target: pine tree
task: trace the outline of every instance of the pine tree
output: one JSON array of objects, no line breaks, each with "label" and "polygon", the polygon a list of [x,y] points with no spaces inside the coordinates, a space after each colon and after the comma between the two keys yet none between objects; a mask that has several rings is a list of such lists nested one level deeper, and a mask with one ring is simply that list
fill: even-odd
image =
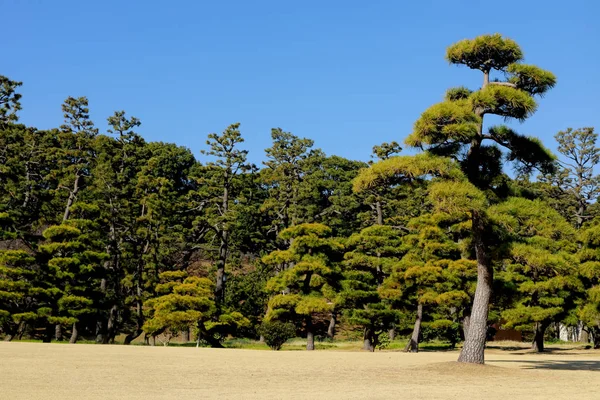
[{"label": "pine tree", "polygon": [[[453,157],[457,161],[472,188],[467,189],[464,183],[451,183],[463,187],[463,192],[475,189],[486,195],[486,199],[475,207],[471,206],[473,246],[478,264],[478,281],[467,336],[459,358],[460,362],[483,363],[487,326],[488,308],[492,291],[493,269],[487,232],[489,228],[485,203],[497,201],[507,193],[507,180],[502,173],[503,148],[507,151],[506,159],[515,162],[515,166],[523,173],[530,173],[535,167],[550,172],[554,167],[553,158],[538,140],[521,135],[504,125],[485,128],[484,119],[487,114],[523,121],[535,112],[537,105],[534,96],[543,94],[555,85],[555,76],[535,66],[520,63],[524,55],[517,43],[498,34],[463,40],[449,47],[446,54],[447,59],[451,64],[465,65],[471,69],[479,70],[483,75],[482,87],[475,91],[462,87],[447,90],[445,101],[429,107],[415,123],[413,131],[405,141],[411,147],[422,148],[432,155]],[[449,186],[440,185],[436,189],[438,197],[455,196]],[[393,164],[387,164],[385,160],[375,169],[381,171],[386,165],[393,168]],[[502,80],[495,76],[489,77],[493,73],[504,74],[508,79]]]},{"label": "pine tree", "polygon": [[3,128],[7,124],[16,122],[18,119],[17,113],[21,108],[20,100],[22,96],[15,90],[22,85],[22,82],[14,81],[5,76],[0,75],[0,128]]},{"label": "pine tree", "polygon": [[278,320],[294,322],[299,325],[303,323],[307,338],[307,350],[314,350],[315,323],[317,318],[324,314],[328,316],[335,307],[335,303],[339,289],[340,274],[337,264],[343,251],[343,247],[338,240],[330,237],[331,229],[321,224],[300,224],[283,230],[280,234],[281,239],[292,243],[288,250],[277,250],[262,258],[264,263],[270,265],[289,265],[289,268],[281,272],[267,283],[267,290],[273,295],[269,302],[269,309],[264,321]]},{"label": "pine tree", "polygon": [[349,323],[360,325],[363,329],[363,350],[374,351],[381,342],[380,336],[388,331],[398,319],[399,313],[384,302],[378,290],[381,286],[385,278],[391,274],[393,267],[398,261],[403,251],[401,247],[401,232],[391,227],[383,225],[377,225],[363,229],[360,233],[352,235],[348,240],[346,244],[348,251],[344,255],[342,290],[339,295],[338,303],[340,308],[344,309]]},{"label": "pine tree", "polygon": [[507,201],[489,208],[489,217],[506,232],[501,242],[510,247],[503,266],[499,274],[499,278],[514,285],[517,294],[512,307],[502,312],[505,327],[530,330],[533,325],[534,338],[532,346],[533,350],[540,352],[544,350],[544,332],[551,323],[560,321],[568,315],[569,311],[574,309],[578,293],[582,292],[582,286],[577,276],[576,260],[574,255],[577,250],[575,231],[563,217],[540,200],[533,201],[517,198],[512,198]]},{"label": "pine tree", "polygon": [[[72,326],[71,343],[75,343],[78,339],[80,323],[84,317],[95,314],[96,297],[99,296],[94,292],[100,289],[101,266],[106,256],[95,237],[93,223],[88,219],[73,219],[62,224],[50,227],[44,231],[44,236],[48,241],[39,246],[39,255],[45,287],[47,305],[43,313],[49,323],[59,327]],[[83,211],[74,206],[71,212],[78,212]]]},{"label": "pine tree", "polygon": [[4,250],[0,252],[0,328],[7,340],[11,340],[15,337],[21,337],[25,331],[28,323],[34,323],[38,318],[36,298],[36,294],[38,290],[36,286],[36,273],[35,258],[30,254],[23,250]]},{"label": "pine tree", "polygon": [[261,208],[271,214],[272,225],[270,229],[277,237],[282,230],[306,221],[307,190],[305,181],[308,173],[309,160],[314,154],[311,149],[314,143],[312,140],[298,137],[279,128],[272,128],[271,133],[273,145],[265,150],[267,160],[263,164],[267,167],[261,171],[261,179],[268,186],[269,196]]},{"label": "pine tree", "polygon": [[[129,330],[130,301],[135,301],[137,297],[129,291],[130,273],[136,270],[135,249],[137,226],[141,211],[139,196],[136,193],[138,174],[150,156],[146,143],[134,130],[142,124],[136,117],[127,117],[125,111],[117,111],[107,119],[110,127],[108,133],[115,137],[98,136],[94,143],[94,149],[96,156],[90,186],[92,196],[89,200],[100,209],[100,227],[106,238],[106,252],[109,256],[104,265],[105,275],[101,281],[101,290],[104,294],[102,307],[99,311],[96,331],[98,342],[108,343],[113,341],[118,331]],[[133,323],[141,334],[142,312],[141,306]],[[128,335],[126,342],[132,340],[135,333]]]},{"label": "pine tree", "polygon": [[225,299],[225,270],[230,242],[231,228],[231,223],[235,218],[237,197],[240,191],[239,184],[239,175],[255,168],[246,162],[248,150],[240,150],[239,145],[244,142],[239,129],[240,123],[230,125],[221,135],[215,133],[209,134],[207,144],[211,148],[201,152],[216,159],[216,160],[207,164],[208,169],[204,177],[199,178],[200,189],[205,192],[200,195],[210,204],[206,214],[206,223],[214,232],[219,245],[216,266],[216,301],[221,304]]},{"label": "pine tree", "polygon": [[600,348],[600,223],[596,217],[580,234],[582,247],[579,251],[578,257],[579,261],[579,275],[584,285],[585,291],[577,311],[578,316],[585,326],[591,333],[592,338],[594,342],[594,348]]},{"label": "pine tree", "polygon": [[[461,220],[444,213],[427,213],[410,221],[408,225],[410,232],[403,237],[402,246],[407,252],[394,267],[392,273],[385,281],[381,290],[382,296],[394,301],[411,313],[416,314],[412,335],[404,351],[417,352],[421,335],[421,327],[428,318],[428,314],[433,314],[437,307],[454,307],[454,318],[471,298],[466,291],[465,280],[473,276],[474,267],[472,262],[462,259],[462,248],[456,237],[460,238]],[[439,328],[457,324],[444,318],[434,321]]]},{"label": "pine tree", "polygon": [[214,291],[214,283],[208,278],[190,276],[184,271],[166,271],[159,274],[159,282],[156,286],[155,291],[159,296],[147,301],[146,306],[147,319],[144,325],[144,331],[153,337],[162,334],[165,338],[163,343],[167,346],[171,338],[179,333],[193,330],[197,332],[198,342],[204,340],[214,346],[219,346],[220,341],[229,334],[233,334],[238,329],[249,325],[248,319],[238,312],[218,313]]}]

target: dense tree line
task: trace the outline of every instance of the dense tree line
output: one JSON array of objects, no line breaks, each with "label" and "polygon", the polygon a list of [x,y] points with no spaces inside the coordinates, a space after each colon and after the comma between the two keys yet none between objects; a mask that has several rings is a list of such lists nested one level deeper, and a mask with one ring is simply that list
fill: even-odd
[{"label": "dense tree line", "polygon": [[107,118],[110,129],[101,133],[90,118],[87,97],[68,97],[62,106],[64,124],[57,129],[41,130],[18,123],[21,83],[0,75],[0,331],[5,340],[28,337],[45,341],[89,339],[100,343],[131,342],[139,337],[167,342],[177,334],[218,348],[227,336],[262,337],[279,349],[283,336],[297,334],[307,337],[307,349],[314,349],[315,336],[334,338],[340,326],[360,334],[370,352],[400,333],[409,338],[406,351],[417,351],[422,337],[464,342],[460,361],[482,363],[484,346],[493,324],[521,330],[531,336],[534,349],[542,351],[545,335],[559,323],[567,326],[581,324],[600,348],[600,217],[596,205],[600,181],[594,170],[600,160],[594,128],[568,129],[556,134],[559,156],[555,157],[536,139],[520,134],[507,125],[486,126],[488,114],[523,121],[537,110],[536,99],[556,84],[552,73],[521,62],[524,54],[516,43],[499,35],[487,35],[456,43],[447,49],[447,61],[481,71],[483,84],[477,91],[462,87],[450,88],[441,102],[430,107],[417,120],[405,144],[422,151],[414,156],[402,156],[397,141],[374,146],[372,161],[364,162],[326,155],[309,140],[275,127],[262,167],[248,163],[240,124],[233,124],[220,133],[209,133],[205,149],[199,149],[211,162],[200,163],[189,149],[164,142],[146,142],[139,133],[141,121],[119,110]]}]

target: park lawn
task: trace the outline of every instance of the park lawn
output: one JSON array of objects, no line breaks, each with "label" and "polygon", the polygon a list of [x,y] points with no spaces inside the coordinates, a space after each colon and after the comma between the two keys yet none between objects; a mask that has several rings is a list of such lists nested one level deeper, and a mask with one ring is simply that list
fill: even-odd
[{"label": "park lawn", "polygon": [[600,352],[563,346],[553,347],[547,354],[533,354],[524,349],[510,347],[487,350],[487,366],[456,364],[457,351],[428,351],[414,354],[392,351],[370,353],[354,351],[260,351],[256,350],[150,346],[90,345],[86,344],[63,345],[22,343],[0,343],[0,386],[3,399],[20,399],[76,398],[95,399],[235,399],[253,398],[262,399],[349,399],[479,399],[509,396],[513,399],[537,399],[560,398],[599,399],[600,395]]}]

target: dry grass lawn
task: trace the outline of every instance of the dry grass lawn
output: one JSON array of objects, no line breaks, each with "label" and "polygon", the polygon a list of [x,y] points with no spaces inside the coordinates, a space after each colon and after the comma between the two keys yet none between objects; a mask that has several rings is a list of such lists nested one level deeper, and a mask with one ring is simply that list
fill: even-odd
[{"label": "dry grass lawn", "polygon": [[161,347],[41,344],[37,343],[0,343],[0,399],[125,399],[129,400],[174,399],[318,399],[499,399],[600,399],[600,352],[589,350],[555,350],[543,355],[530,354],[522,350],[492,349],[486,355],[488,364],[484,367],[456,364],[457,352],[423,352],[416,354],[393,352],[364,353],[347,351],[283,352],[229,349],[201,349],[181,347]]}]

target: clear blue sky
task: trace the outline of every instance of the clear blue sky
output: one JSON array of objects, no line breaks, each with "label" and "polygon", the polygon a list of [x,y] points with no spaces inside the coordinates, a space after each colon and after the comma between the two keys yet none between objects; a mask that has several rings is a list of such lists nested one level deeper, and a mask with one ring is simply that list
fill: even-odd
[{"label": "clear blue sky", "polygon": [[209,132],[222,131],[229,123],[240,122],[252,162],[260,163],[270,142],[270,127],[280,127],[299,136],[312,138],[326,153],[367,160],[373,145],[386,141],[402,141],[421,112],[440,99],[448,86],[465,85],[475,88],[481,83],[478,72],[448,65],[444,59],[445,47],[458,40],[497,31],[519,42],[525,54],[525,61],[553,71],[558,77],[558,86],[540,101],[539,112],[525,123],[515,125],[520,132],[541,137],[550,148],[554,148],[553,134],[566,127],[595,126],[600,130],[600,30],[598,22],[600,7],[595,0],[502,1],[293,1],[131,1],[0,0],[3,30],[0,73],[24,82],[22,122],[42,128],[56,127],[63,121],[59,106],[67,96],[88,96],[93,120],[105,132],[106,118],[115,110],[124,110],[143,121],[139,131],[147,140],[161,140],[189,147],[197,156]]}]

